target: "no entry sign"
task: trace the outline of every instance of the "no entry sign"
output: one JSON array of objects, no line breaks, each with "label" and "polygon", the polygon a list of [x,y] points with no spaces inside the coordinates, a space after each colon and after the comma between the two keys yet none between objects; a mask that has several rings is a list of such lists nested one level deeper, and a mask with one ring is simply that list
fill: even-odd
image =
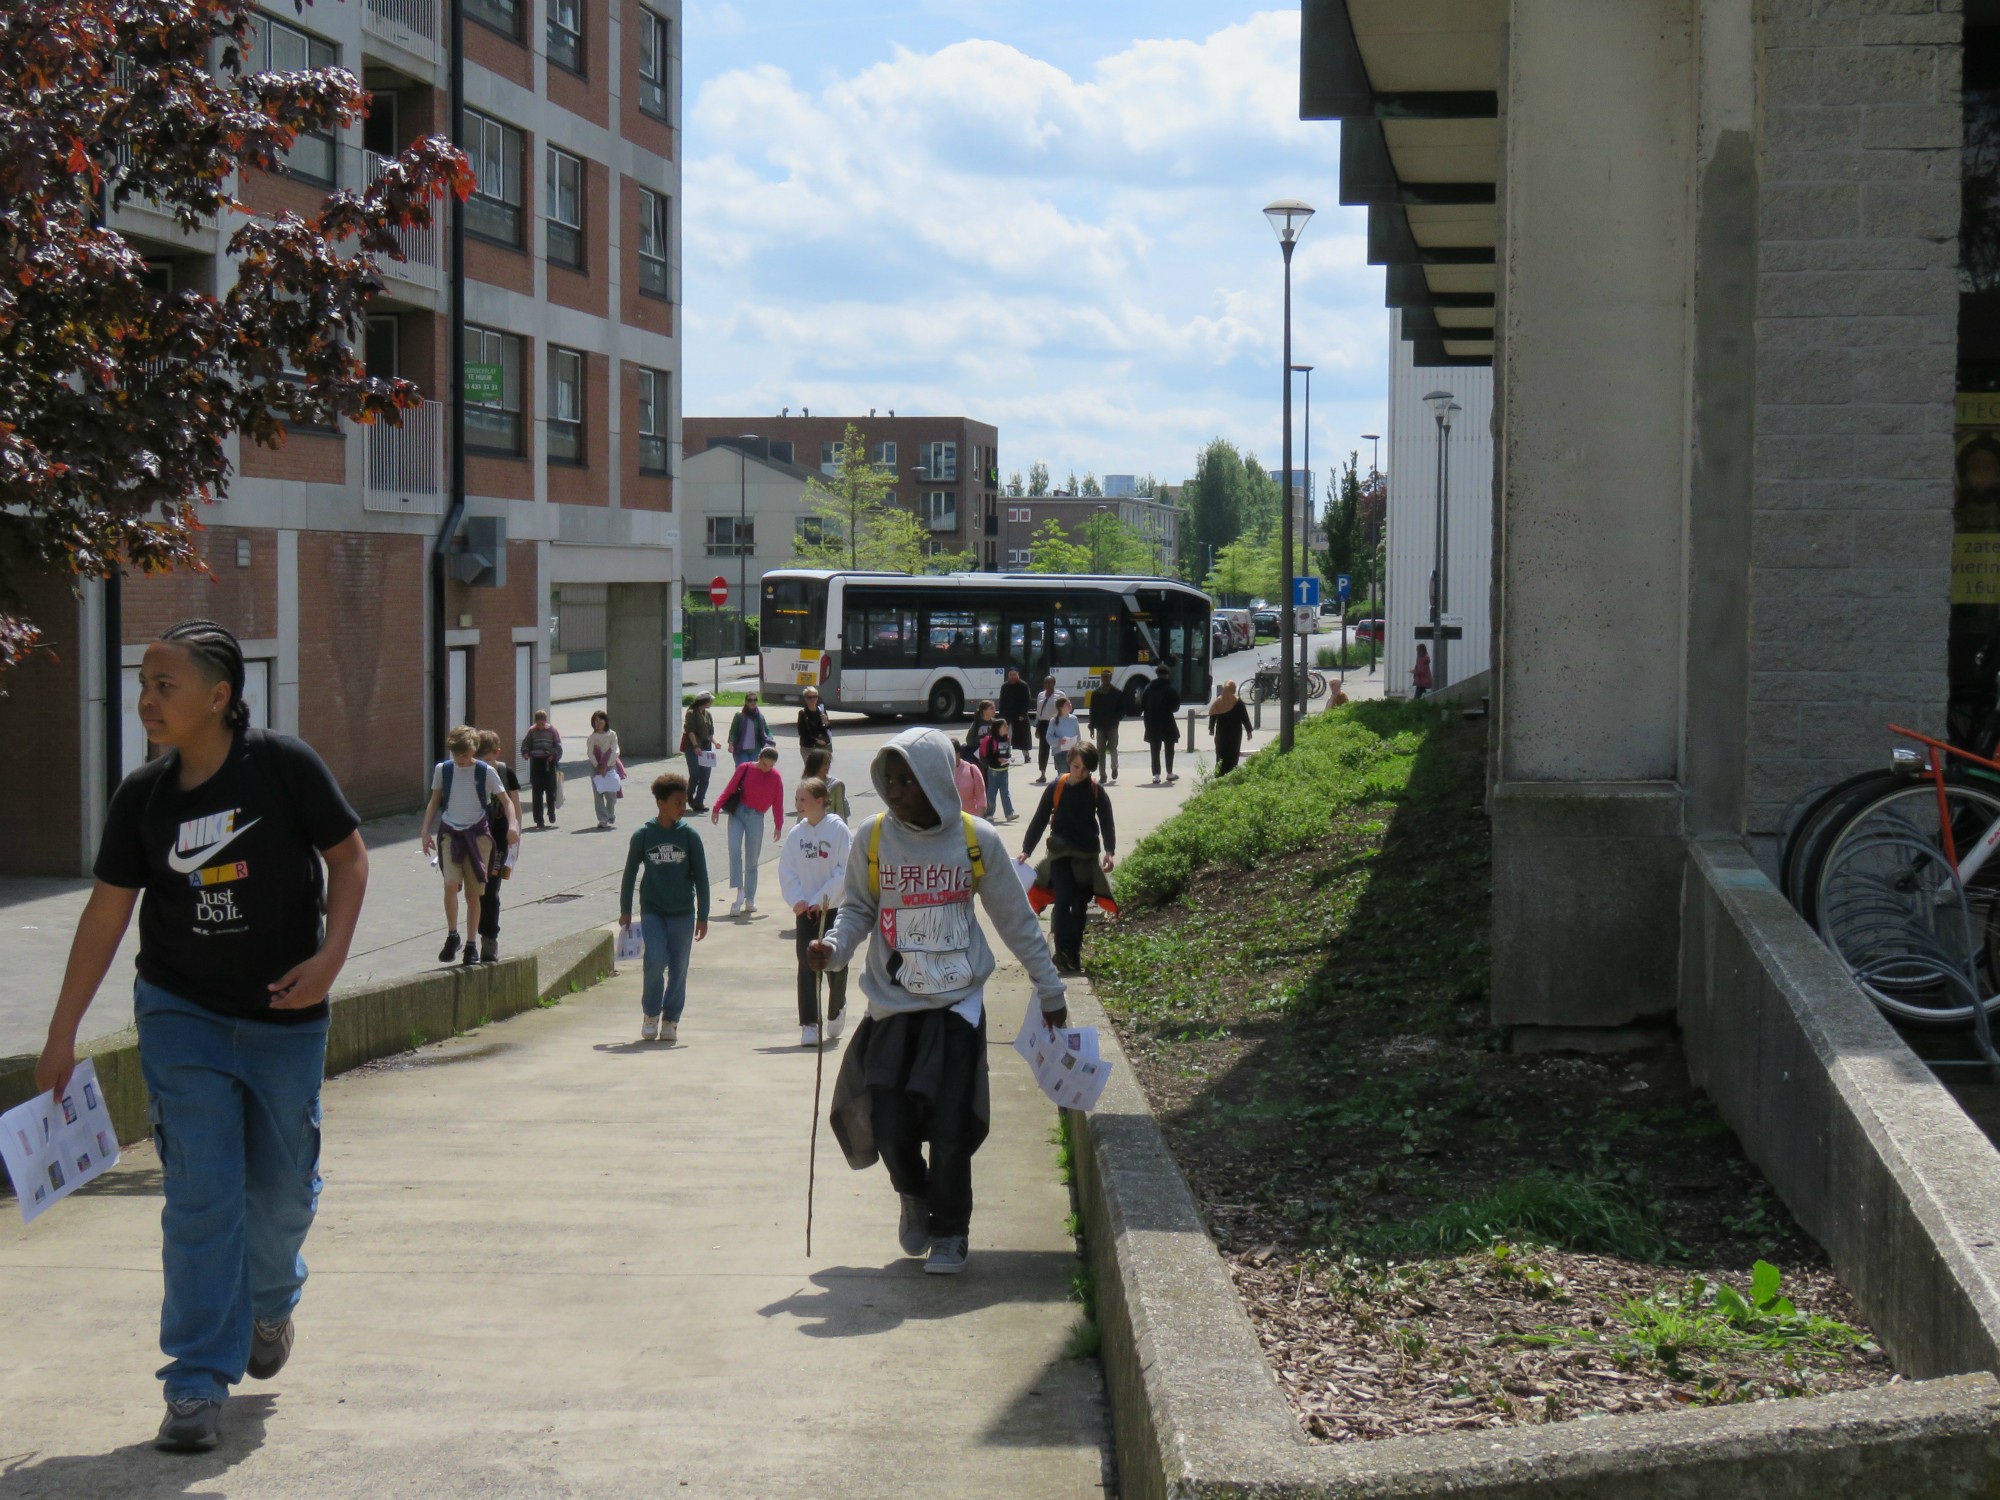
[{"label": "no entry sign", "polygon": [[726,604],[729,596],[729,589],[727,580],[719,575],[712,579],[709,588],[709,598],[712,605],[719,608]]}]

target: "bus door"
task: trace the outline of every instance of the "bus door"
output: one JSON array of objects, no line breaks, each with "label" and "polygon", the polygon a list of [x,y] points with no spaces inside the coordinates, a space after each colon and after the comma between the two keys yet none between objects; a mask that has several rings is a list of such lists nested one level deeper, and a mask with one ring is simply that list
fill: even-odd
[{"label": "bus door", "polygon": [[1118,601],[1102,595],[1086,594],[1058,601],[1054,607],[1052,638],[1053,670],[1059,690],[1070,697],[1073,707],[1081,714],[1096,678],[1118,666],[1115,630]]},{"label": "bus door", "polygon": [[922,701],[917,663],[920,630],[918,610],[913,606],[849,589],[843,627],[841,685],[841,702],[894,711]]},{"label": "bus door", "polygon": [[1006,617],[1006,665],[1018,668],[1034,694],[1039,695],[1043,678],[1049,670],[1050,662],[1047,619],[1010,610]]}]

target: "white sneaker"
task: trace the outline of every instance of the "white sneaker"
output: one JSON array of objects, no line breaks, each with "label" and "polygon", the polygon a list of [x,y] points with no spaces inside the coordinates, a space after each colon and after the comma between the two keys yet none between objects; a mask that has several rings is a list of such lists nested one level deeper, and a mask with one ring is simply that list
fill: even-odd
[{"label": "white sneaker", "polygon": [[836,1041],[843,1035],[845,1020],[845,1012],[829,1017],[826,1027],[826,1037],[828,1041]]},{"label": "white sneaker", "polygon": [[754,900],[745,899],[742,904],[742,912],[746,915],[753,914],[756,910]]},{"label": "white sneaker", "polygon": [[731,916],[735,916],[741,914],[745,908],[745,901],[740,895],[732,901],[730,912]]},{"label": "white sneaker", "polygon": [[805,1047],[817,1047],[820,1042],[820,1031],[816,1025],[805,1025],[800,1028],[800,1046]]},{"label": "white sneaker", "polygon": [[675,1044],[677,1040],[677,1022],[661,1022],[659,1040],[667,1044]]},{"label": "white sneaker", "polygon": [[641,1037],[642,1041],[651,1042],[658,1039],[660,1027],[660,1022],[657,1017],[647,1016],[643,1018]]}]

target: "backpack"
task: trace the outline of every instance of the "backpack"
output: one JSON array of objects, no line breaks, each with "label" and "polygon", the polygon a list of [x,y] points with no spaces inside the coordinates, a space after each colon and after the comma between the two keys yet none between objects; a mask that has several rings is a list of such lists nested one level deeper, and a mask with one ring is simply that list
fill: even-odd
[{"label": "backpack", "polygon": [[[881,892],[879,877],[879,857],[883,819],[878,815],[870,832],[867,858],[870,893],[879,900]],[[984,878],[985,868],[975,831],[973,815],[960,811],[975,887]]]},{"label": "backpack", "polygon": [[[489,777],[486,763],[475,759],[475,784],[478,797],[482,807],[486,808],[489,819],[491,815],[491,798],[489,794]],[[456,769],[455,760],[448,759],[443,764],[443,778],[442,797],[444,806],[449,806]]]}]

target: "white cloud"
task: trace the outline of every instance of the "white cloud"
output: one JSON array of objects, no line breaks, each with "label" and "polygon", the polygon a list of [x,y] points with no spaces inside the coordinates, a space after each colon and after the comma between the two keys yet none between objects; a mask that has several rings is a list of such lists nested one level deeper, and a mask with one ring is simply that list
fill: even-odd
[{"label": "white cloud", "polygon": [[[999,40],[969,39],[926,53],[897,47],[886,59],[808,87],[773,65],[728,71],[701,87],[690,111],[685,193],[688,411],[719,414],[795,408],[965,412],[1001,426],[1003,470],[1046,459],[1054,470],[1139,471],[1179,479],[1197,449],[1217,432],[1276,457],[1281,259],[1260,208],[1274,196],[1333,197],[1337,178],[1337,127],[1297,121],[1298,12],[1261,12],[1198,40],[1137,40],[1077,77]],[[1317,365],[1315,394],[1334,419],[1365,426],[1379,420],[1385,335],[1380,272],[1366,266],[1361,214],[1326,211],[1301,243],[1294,269],[1294,358]]]}]

